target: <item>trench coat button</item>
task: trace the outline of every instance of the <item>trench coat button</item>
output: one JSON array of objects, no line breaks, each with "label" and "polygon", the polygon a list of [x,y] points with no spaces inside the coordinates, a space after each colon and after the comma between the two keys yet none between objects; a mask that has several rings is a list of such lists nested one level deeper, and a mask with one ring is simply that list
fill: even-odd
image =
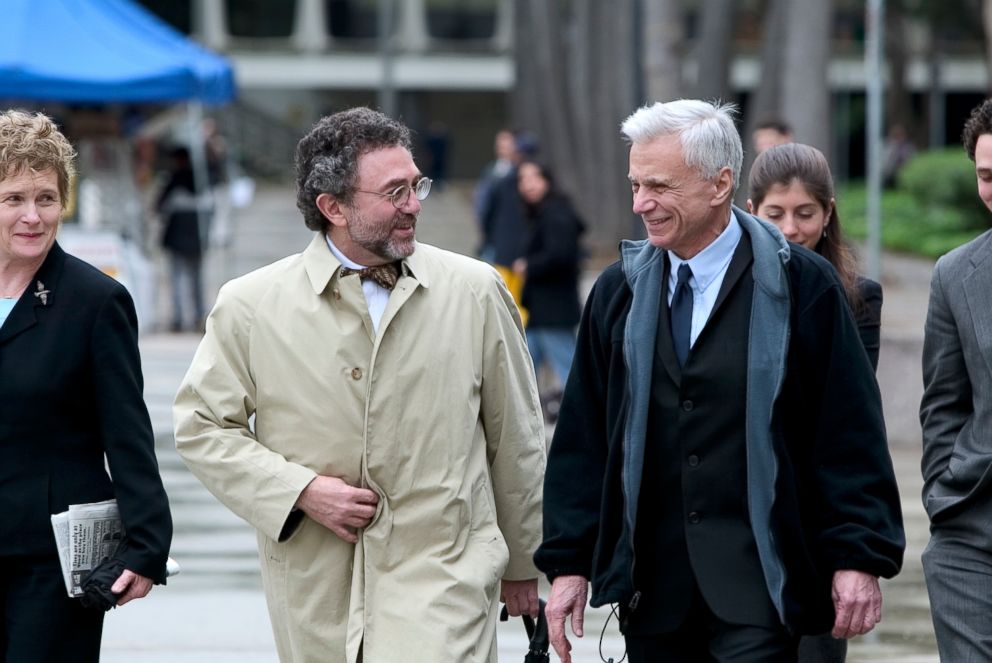
[{"label": "trench coat button", "polygon": [[693,454],[694,455],[689,455],[687,460],[690,467],[694,467],[698,466],[699,462],[698,456]]},{"label": "trench coat button", "polygon": [[685,400],[682,404],[682,409],[686,412],[690,412],[694,409],[694,405],[693,401],[689,400]]},{"label": "trench coat button", "polygon": [[332,289],[332,295],[336,300],[340,300],[341,298],[340,290],[336,288]]},{"label": "trench coat button", "polygon": [[353,368],[351,372],[351,376],[354,380],[358,380],[362,378],[362,371],[361,369],[356,367],[357,368]]},{"label": "trench coat button", "polygon": [[688,519],[691,524],[697,524],[701,521],[700,515],[696,512],[690,512],[688,515]]}]

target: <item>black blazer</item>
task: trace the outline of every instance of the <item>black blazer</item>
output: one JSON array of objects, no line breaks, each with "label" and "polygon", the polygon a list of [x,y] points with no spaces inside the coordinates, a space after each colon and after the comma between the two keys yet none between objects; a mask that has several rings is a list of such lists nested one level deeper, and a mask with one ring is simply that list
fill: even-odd
[{"label": "black blazer", "polygon": [[[172,534],[172,523],[167,499],[158,470],[151,425],[142,394],[143,384],[137,341],[137,320],[132,300],[123,286],[89,265],[65,253],[56,242],[0,330],[0,515],[0,555],[55,554],[50,515],[65,510],[70,503],[85,503],[117,497],[130,548],[124,555],[125,568],[162,583]],[[105,456],[113,481],[105,468]]]},{"label": "black blazer", "polygon": [[854,312],[855,319],[860,337],[873,369],[877,372],[877,368],[879,357],[881,313],[883,299],[882,288],[878,282],[862,277],[858,277],[856,285],[861,302],[859,309]]},{"label": "black blazer", "polygon": [[573,329],[579,322],[581,315],[581,305],[578,292],[579,268],[581,259],[580,236],[585,228],[566,198],[552,193],[536,206],[528,210],[530,233],[526,252],[527,270],[522,293],[522,305],[528,309],[528,329],[560,328]]}]

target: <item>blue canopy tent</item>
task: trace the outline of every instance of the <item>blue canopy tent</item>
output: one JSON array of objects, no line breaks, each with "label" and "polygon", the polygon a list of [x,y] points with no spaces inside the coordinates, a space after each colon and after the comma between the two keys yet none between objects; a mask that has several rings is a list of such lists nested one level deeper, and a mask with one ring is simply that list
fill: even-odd
[{"label": "blue canopy tent", "polygon": [[[190,149],[197,189],[207,191],[206,159],[201,131],[203,104],[218,105],[231,101],[236,94],[232,68],[226,60],[198,45],[131,0],[2,0],[5,35],[0,41],[0,99],[77,103],[165,103],[186,101]],[[150,317],[137,292],[132,291],[140,317]]]},{"label": "blue canopy tent", "polygon": [[143,8],[127,0],[4,0],[5,39],[0,40],[0,98],[80,102],[152,102],[192,100],[208,104],[221,104],[233,99],[235,92],[233,72],[227,61],[192,42]]}]

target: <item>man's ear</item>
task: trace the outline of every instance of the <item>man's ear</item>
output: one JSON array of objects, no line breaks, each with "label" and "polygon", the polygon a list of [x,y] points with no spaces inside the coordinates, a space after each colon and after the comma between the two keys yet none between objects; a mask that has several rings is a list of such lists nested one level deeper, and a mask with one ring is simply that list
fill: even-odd
[{"label": "man's ear", "polygon": [[711,200],[711,207],[719,207],[726,203],[733,195],[733,172],[730,167],[724,167],[719,172],[714,183],[714,194]]},{"label": "man's ear", "polygon": [[343,227],[347,225],[347,221],[342,211],[340,203],[337,198],[327,193],[322,193],[317,196],[315,203],[318,209],[327,220],[334,226]]}]

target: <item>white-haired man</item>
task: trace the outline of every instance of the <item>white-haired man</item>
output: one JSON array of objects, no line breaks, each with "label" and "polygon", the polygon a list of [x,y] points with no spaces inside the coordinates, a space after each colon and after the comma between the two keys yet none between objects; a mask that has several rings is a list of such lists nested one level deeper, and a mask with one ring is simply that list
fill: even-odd
[{"label": "white-haired man", "polygon": [[571,615],[573,632],[580,637],[589,581],[592,605],[618,603],[630,661],[795,661],[799,634],[825,632],[844,638],[869,631],[880,618],[879,576],[892,577],[900,568],[904,544],[899,498],[888,452],[877,385],[835,271],[817,255],[785,241],[775,227],[731,206],[743,152],[730,107],[682,99],[639,109],[622,124],[630,144],[629,170],[634,212],[642,217],[649,239],[621,244],[621,260],[603,272],[590,295],[580,326],[576,355],[551,449],[545,485],[544,538],[535,560],[553,583],[547,611],[554,646],[564,661],[570,660],[564,622]]}]

